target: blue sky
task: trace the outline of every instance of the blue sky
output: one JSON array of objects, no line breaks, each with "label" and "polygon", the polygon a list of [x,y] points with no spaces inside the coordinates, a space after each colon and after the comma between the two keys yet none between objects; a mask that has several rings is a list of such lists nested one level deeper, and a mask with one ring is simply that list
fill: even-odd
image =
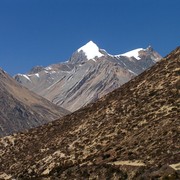
[{"label": "blue sky", "polygon": [[66,61],[74,51],[86,43],[90,40],[94,41],[99,47],[105,49],[112,54],[119,54],[140,47],[145,48],[150,45],[163,56],[164,56],[179,45],[180,35],[180,0],[0,0],[0,66],[11,75],[18,73],[24,73],[30,70],[33,66],[40,65],[46,66],[50,64]]}]

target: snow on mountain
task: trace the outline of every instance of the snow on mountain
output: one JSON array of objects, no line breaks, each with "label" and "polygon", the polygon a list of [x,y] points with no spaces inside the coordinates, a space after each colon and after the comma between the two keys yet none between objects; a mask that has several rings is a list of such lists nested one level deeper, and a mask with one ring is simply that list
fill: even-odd
[{"label": "snow on mountain", "polygon": [[19,74],[17,75],[23,77],[29,81],[31,81],[31,79],[27,76],[29,75],[23,74]]},{"label": "snow on mountain", "polygon": [[46,70],[52,70],[52,67],[49,66],[44,69]]},{"label": "snow on mountain", "polygon": [[129,58],[133,57],[137,59],[138,60],[142,59],[139,57],[139,52],[141,51],[145,51],[145,49],[141,48],[137,48],[139,49],[135,49],[125,53],[118,55],[115,56],[122,56],[131,57]]},{"label": "snow on mountain", "polygon": [[103,55],[103,54],[99,52],[99,48],[93,41],[89,41],[89,42],[77,50],[78,52],[83,51],[85,54],[88,60],[93,59],[96,57],[102,57]]},{"label": "snow on mountain", "polygon": [[40,77],[38,72],[37,74],[36,72],[35,76],[37,76],[39,78]]},{"label": "snow on mountain", "polygon": [[[74,111],[86,105],[91,102],[93,102],[99,98],[115,89],[128,81],[156,63],[157,61],[161,59],[161,56],[150,47],[146,48],[147,49],[140,48],[127,52],[123,54],[115,55],[111,55],[103,49],[100,49],[94,42],[90,41],[89,42],[74,52],[68,61],[61,63],[50,65],[46,67],[38,66],[34,67],[31,71],[23,76],[16,75],[14,78],[20,83],[32,91],[46,98],[52,102],[69,110]],[[32,81],[29,81],[27,77]]]}]

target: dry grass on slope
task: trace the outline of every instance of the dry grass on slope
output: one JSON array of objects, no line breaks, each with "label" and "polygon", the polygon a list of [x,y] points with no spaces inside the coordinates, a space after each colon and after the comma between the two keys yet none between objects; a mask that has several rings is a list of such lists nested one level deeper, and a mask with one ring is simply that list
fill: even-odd
[{"label": "dry grass on slope", "polygon": [[105,96],[95,103],[89,105],[84,108],[61,119],[31,131],[25,134],[20,134],[0,139],[0,165],[1,163],[0,172],[14,177],[31,178],[47,178],[51,179],[55,178],[70,179],[76,178],[81,179],[95,178],[96,179],[106,179],[104,178],[114,179],[119,178],[124,179],[168,177],[172,176],[174,179],[178,178],[178,172],[168,165],[180,163],[179,149],[180,147],[179,138],[179,130],[180,124],[179,119],[179,97],[180,83],[179,79],[180,71],[180,48],[177,48],[175,51],[151,68],[118,89]]}]

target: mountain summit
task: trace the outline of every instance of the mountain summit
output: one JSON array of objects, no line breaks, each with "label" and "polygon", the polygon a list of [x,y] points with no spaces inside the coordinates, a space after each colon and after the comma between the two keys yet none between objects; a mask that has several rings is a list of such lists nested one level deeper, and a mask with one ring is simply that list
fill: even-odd
[{"label": "mountain summit", "polygon": [[88,60],[93,59],[96,57],[102,57],[103,55],[104,54],[100,53],[99,48],[93,41],[89,41],[89,42],[77,50],[79,52],[83,52],[86,56]]},{"label": "mountain summit", "polygon": [[92,41],[90,41],[83,46],[76,50],[72,55],[70,59],[70,62],[74,64],[81,63],[91,60],[95,61],[96,63],[96,58],[97,60],[100,56],[101,57],[105,55],[101,53],[99,47]]},{"label": "mountain summit", "polygon": [[93,42],[89,40],[89,42],[74,52],[69,60],[63,63],[58,64],[54,64],[47,67],[36,67],[31,70],[30,73],[24,74],[19,74],[15,76],[16,80],[23,85],[36,93],[46,98],[54,103],[67,109],[71,111],[74,111],[88,104],[88,103],[96,101],[99,98],[115,89],[128,81],[156,63],[162,58],[157,52],[153,50],[148,48],[144,49],[143,48],[134,50],[123,54],[116,55],[112,55],[108,54],[105,50],[101,49]]}]

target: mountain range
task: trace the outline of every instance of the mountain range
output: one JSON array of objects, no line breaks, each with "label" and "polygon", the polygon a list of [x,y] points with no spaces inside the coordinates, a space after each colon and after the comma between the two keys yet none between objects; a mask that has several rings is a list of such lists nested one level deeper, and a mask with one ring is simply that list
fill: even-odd
[{"label": "mountain range", "polygon": [[[31,130],[26,133],[20,133],[5,137],[0,139],[0,178],[9,179],[44,179],[48,180],[61,179],[125,179],[133,180],[136,179],[171,179],[175,180],[180,178],[180,158],[179,153],[180,145],[179,141],[180,137],[179,129],[180,125],[179,118],[179,98],[180,82],[179,78],[180,72],[180,46],[174,51],[150,68],[112,92],[104,96],[95,102],[88,105],[60,119]],[[93,64],[101,60],[107,62],[103,56],[84,62]],[[139,61],[138,59],[130,58],[130,64]],[[74,59],[72,58],[68,63],[73,65]],[[64,65],[59,65],[58,69],[61,67],[68,68]],[[147,53],[147,50],[143,50],[142,53]],[[42,71],[35,72],[40,75]],[[124,61],[129,59],[125,57]]]},{"label": "mountain range", "polygon": [[41,97],[30,91],[26,88],[21,85],[7,74],[4,70],[0,69],[0,125],[0,137],[8,135],[17,132],[24,131],[31,128],[36,127],[49,122],[65,115],[69,113],[70,112],[66,110],[58,106],[57,106],[44,98]]},{"label": "mountain range", "polygon": [[56,104],[72,112],[77,110],[92,102],[93,102],[127,82],[131,79],[139,74],[159,61],[162,57],[155,51],[150,46],[146,49],[140,48],[133,50],[123,54],[116,55],[112,55],[108,53],[104,50],[99,48],[94,42],[91,41],[86,44],[74,52],[67,62],[62,63],[50,65],[46,67],[39,66],[32,68],[32,70],[26,74],[18,74],[13,77],[19,82],[19,83],[38,94]]}]

